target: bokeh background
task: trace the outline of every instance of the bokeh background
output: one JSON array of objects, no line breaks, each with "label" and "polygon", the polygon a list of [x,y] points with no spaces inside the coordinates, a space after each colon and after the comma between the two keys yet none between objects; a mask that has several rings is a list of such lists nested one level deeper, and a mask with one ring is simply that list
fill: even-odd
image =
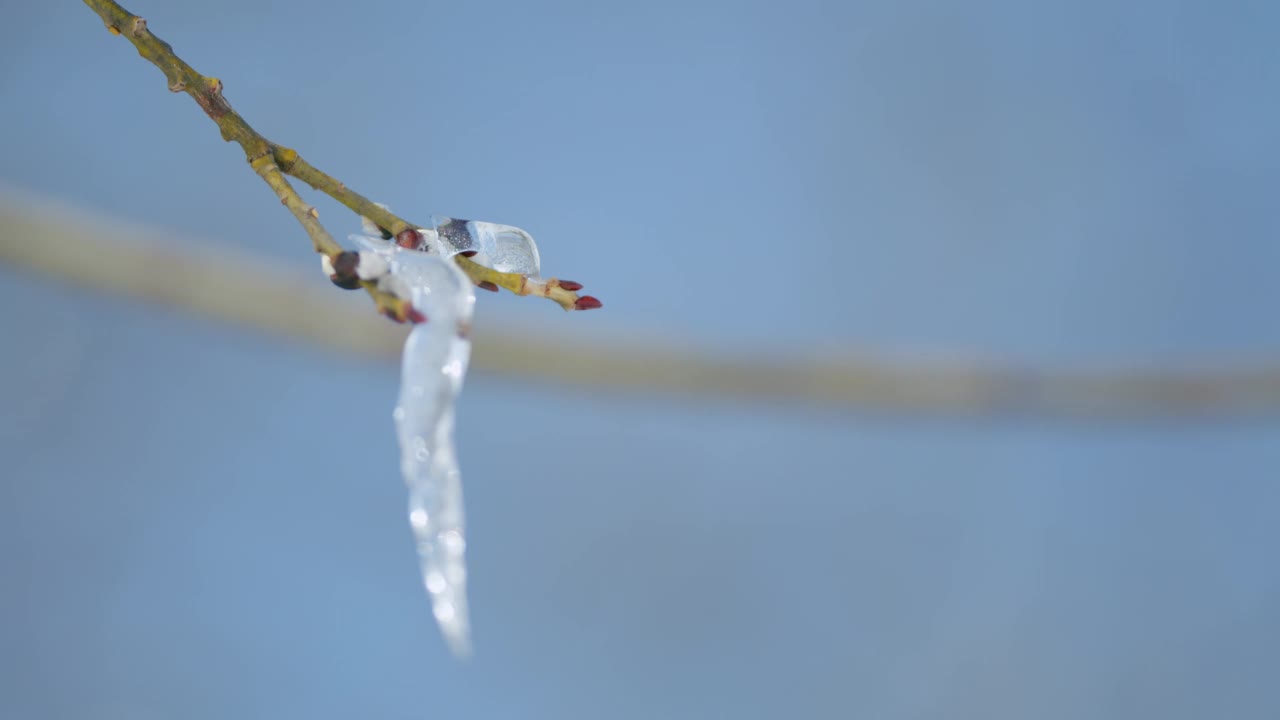
[{"label": "bokeh background", "polygon": [[[351,352],[61,280],[11,262],[0,264],[0,716],[7,718],[1136,718],[1280,718],[1280,407],[1218,417],[1066,418],[1017,413],[968,416],[592,385],[477,370],[458,409],[467,500],[475,658],[456,662],[439,639],[417,575],[390,417],[398,379],[394,357]],[[547,302],[483,295],[477,323],[604,347],[619,341],[777,362],[869,352],[879,357],[990,359],[1034,368],[1214,366],[1279,358],[1280,7],[1270,2],[498,2],[230,0],[214,3],[129,2],[196,69],[223,79],[229,100],[257,128],[353,186],[415,218],[434,213],[519,224],[539,239],[546,271],[585,282],[606,309],[566,316]],[[79,2],[3,2],[8,32],[0,49],[0,169],[7,213],[0,246],[51,243],[12,218],[58,223],[50,207],[76,207],[108,241],[144,227],[180,253],[221,249],[300,269],[326,294],[304,234],[197,108]],[[309,193],[336,235],[357,229],[341,207]],[[368,310],[356,293],[333,301]]]}]

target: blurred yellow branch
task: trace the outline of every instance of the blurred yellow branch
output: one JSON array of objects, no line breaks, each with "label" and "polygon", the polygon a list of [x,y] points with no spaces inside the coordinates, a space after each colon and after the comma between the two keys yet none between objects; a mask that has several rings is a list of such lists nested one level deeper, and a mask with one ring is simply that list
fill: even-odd
[{"label": "blurred yellow branch", "polygon": [[[472,368],[535,381],[549,381],[610,391],[667,392],[672,399],[704,396],[808,404],[835,409],[922,417],[1123,420],[1223,420],[1280,417],[1280,360],[1273,358],[1178,367],[1073,369],[1025,367],[1002,363],[882,355],[852,350],[813,356],[747,356],[700,350],[679,338],[595,338],[590,344],[491,324],[477,327]],[[0,188],[0,261],[98,290],[158,302],[279,336],[302,339],[322,347],[389,360],[399,357],[404,329],[379,322],[311,282],[300,271],[204,244],[185,243],[145,228],[133,228],[34,196]]]}]

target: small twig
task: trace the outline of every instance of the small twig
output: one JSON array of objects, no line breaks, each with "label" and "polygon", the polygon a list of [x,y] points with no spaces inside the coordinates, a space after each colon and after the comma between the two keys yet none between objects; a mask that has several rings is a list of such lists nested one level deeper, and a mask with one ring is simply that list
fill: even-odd
[{"label": "small twig", "polygon": [[[281,170],[329,196],[361,216],[369,219],[395,237],[407,230],[415,231],[420,226],[411,223],[349,188],[343,183],[311,165],[293,149],[273,144],[272,151]],[[599,306],[593,298],[580,297],[574,290],[563,286],[560,281],[554,278],[544,281],[538,281],[519,274],[503,273],[481,265],[460,255],[454,259],[475,284],[483,287],[489,285],[504,288],[517,295],[530,295],[550,298],[566,310],[591,309]]]},{"label": "small twig", "polygon": [[[253,169],[272,189],[308,233],[316,251],[334,260],[344,249],[319,223],[314,208],[303,201],[284,176],[290,174],[333,198],[362,217],[368,217],[393,235],[419,227],[387,211],[332,177],[310,165],[294,150],[271,142],[257,132],[232,108],[223,95],[222,81],[198,73],[175,54],[171,46],[151,33],[144,19],[129,12],[112,0],[84,0],[102,19],[110,32],[127,37],[141,55],[164,72],[171,92],[187,92],[219,127],[223,139],[240,145]],[[579,296],[575,291],[581,285],[555,280],[538,281],[519,274],[502,273],[458,255],[455,260],[476,285],[490,289],[502,287],[518,295],[531,295],[549,298],[567,310],[599,308],[600,302],[589,296]],[[378,288],[375,283],[361,280],[360,285],[370,292],[382,313],[400,321],[414,318],[411,306]]]},{"label": "small twig", "polygon": [[333,257],[343,251],[341,246],[318,221],[318,214],[315,208],[304,202],[281,172],[270,154],[256,158],[250,162],[251,166],[277,194],[281,201],[290,211],[311,237],[315,251]]}]

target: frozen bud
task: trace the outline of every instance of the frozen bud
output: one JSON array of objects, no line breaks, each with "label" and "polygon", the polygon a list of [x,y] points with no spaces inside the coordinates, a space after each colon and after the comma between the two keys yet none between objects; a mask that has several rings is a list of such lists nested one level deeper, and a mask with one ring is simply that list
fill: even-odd
[{"label": "frozen bud", "polygon": [[344,277],[352,276],[356,274],[357,267],[360,261],[360,254],[350,251],[342,251],[332,259],[332,263],[335,274]]},{"label": "frozen bud", "polygon": [[360,287],[360,279],[356,271],[360,258],[358,253],[347,251],[343,251],[331,259],[331,265],[333,272],[330,276],[331,281],[336,285],[344,289],[356,289]]},{"label": "frozen bud", "polygon": [[398,233],[395,237],[396,243],[401,248],[412,250],[418,250],[423,248],[423,236],[419,231],[413,228],[406,228]]},{"label": "frozen bud", "polygon": [[359,261],[355,253],[344,252],[331,259],[328,255],[321,255],[322,272],[338,287],[350,290],[360,288],[359,277],[353,272],[354,264]]}]

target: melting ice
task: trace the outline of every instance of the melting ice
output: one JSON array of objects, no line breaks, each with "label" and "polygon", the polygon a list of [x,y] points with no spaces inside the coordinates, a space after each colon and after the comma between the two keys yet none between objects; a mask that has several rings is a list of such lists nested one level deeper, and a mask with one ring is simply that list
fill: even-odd
[{"label": "melting ice", "polygon": [[474,251],[473,261],[500,271],[538,276],[540,259],[532,236],[518,228],[485,222],[438,218],[435,230],[422,229],[427,241],[426,251],[406,250],[380,237],[376,227],[366,221],[367,234],[350,237],[363,250],[377,252],[389,261],[389,287],[428,317],[427,322],[415,325],[404,345],[399,399],[394,415],[401,454],[401,471],[409,493],[409,521],[415,537],[423,581],[443,635],[454,654],[465,656],[471,651],[466,586],[464,512],[460,473],[453,436],[455,401],[461,389],[470,356],[469,333],[475,298],[471,281],[450,258],[459,252]]}]

